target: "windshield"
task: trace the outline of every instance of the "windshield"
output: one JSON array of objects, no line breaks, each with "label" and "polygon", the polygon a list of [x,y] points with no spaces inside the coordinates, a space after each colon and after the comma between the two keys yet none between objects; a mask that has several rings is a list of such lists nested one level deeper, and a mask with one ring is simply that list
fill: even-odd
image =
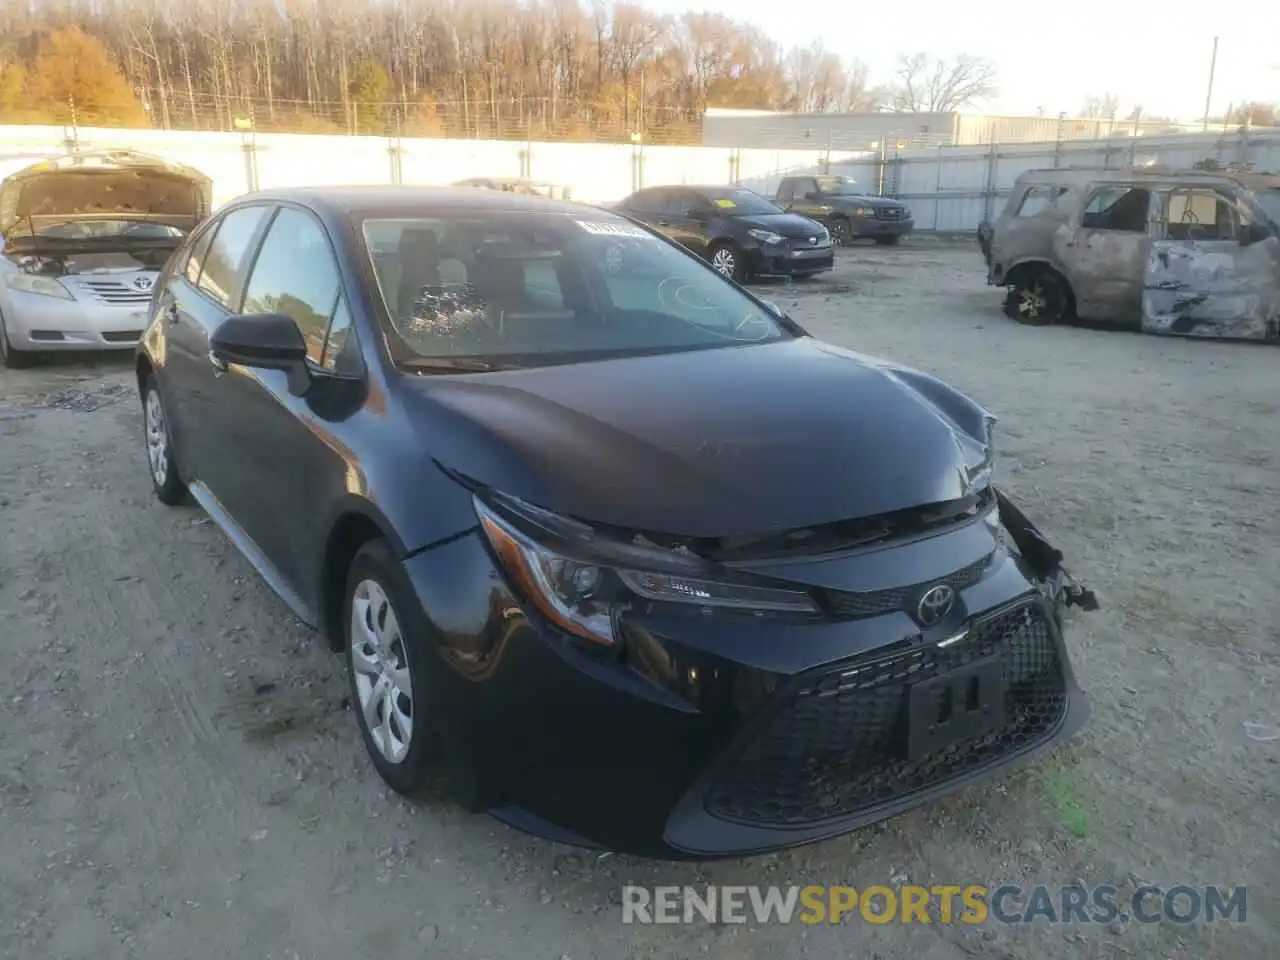
[{"label": "windshield", "polygon": [[858,187],[856,181],[850,178],[841,176],[826,176],[817,178],[819,189],[823,194],[832,195],[862,195],[862,191]]},{"label": "windshield", "polygon": [[33,233],[38,236],[61,239],[113,238],[149,240],[184,237],[185,233],[181,229],[167,224],[127,219],[91,220],[68,221],[38,226]]},{"label": "windshield", "polygon": [[782,209],[763,197],[747,189],[735,188],[726,188],[722,190],[702,190],[698,192],[725,216],[748,216],[784,213]]},{"label": "windshield", "polygon": [[573,214],[504,211],[409,219],[364,219],[362,231],[391,330],[388,336],[398,363],[409,367],[452,358],[479,358],[494,366],[519,366],[768,342],[792,336],[768,311],[699,260],[635,225],[599,212]]}]

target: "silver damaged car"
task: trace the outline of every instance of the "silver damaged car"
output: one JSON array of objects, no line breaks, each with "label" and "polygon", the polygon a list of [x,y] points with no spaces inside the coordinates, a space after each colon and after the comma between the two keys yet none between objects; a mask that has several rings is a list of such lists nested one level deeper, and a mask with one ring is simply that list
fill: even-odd
[{"label": "silver damaged car", "polygon": [[0,185],[0,362],[12,368],[28,365],[41,354],[71,350],[132,350],[147,322],[153,286],[160,269],[188,232],[211,211],[212,181],[197,170],[131,151],[87,151],[37,163],[8,176]]}]

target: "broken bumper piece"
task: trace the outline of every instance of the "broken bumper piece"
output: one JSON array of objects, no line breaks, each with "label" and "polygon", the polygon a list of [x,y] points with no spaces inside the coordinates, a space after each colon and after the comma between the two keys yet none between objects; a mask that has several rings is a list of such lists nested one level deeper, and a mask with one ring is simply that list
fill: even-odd
[{"label": "broken bumper piece", "polygon": [[1099,604],[1095,593],[1071,576],[1064,566],[1062,553],[1050,544],[1041,532],[1003,492],[997,489],[996,494],[1000,520],[1029,569],[1041,584],[1043,593],[1053,604],[1060,623],[1066,608],[1074,606],[1086,611],[1099,610]]}]

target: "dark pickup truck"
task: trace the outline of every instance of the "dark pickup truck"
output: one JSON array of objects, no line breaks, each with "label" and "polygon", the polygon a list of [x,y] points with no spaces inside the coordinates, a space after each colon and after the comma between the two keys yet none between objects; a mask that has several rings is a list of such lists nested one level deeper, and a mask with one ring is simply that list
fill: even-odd
[{"label": "dark pickup truck", "polygon": [[898,200],[864,194],[851,178],[832,175],[804,175],[783,178],[775,196],[775,203],[783,209],[817,220],[826,226],[835,242],[845,245],[859,238],[869,238],[880,244],[893,245],[913,229],[914,223],[910,209]]}]

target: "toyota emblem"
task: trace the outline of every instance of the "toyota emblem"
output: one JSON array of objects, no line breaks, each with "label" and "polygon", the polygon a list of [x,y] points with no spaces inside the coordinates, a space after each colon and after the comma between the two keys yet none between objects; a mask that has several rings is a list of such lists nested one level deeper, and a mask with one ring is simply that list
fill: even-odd
[{"label": "toyota emblem", "polygon": [[134,288],[143,292],[149,291],[153,288],[154,278],[144,275],[135,277],[132,281]]},{"label": "toyota emblem", "polygon": [[917,609],[917,617],[920,623],[927,627],[938,623],[950,613],[955,601],[955,590],[947,584],[938,584],[927,590],[920,598]]}]

